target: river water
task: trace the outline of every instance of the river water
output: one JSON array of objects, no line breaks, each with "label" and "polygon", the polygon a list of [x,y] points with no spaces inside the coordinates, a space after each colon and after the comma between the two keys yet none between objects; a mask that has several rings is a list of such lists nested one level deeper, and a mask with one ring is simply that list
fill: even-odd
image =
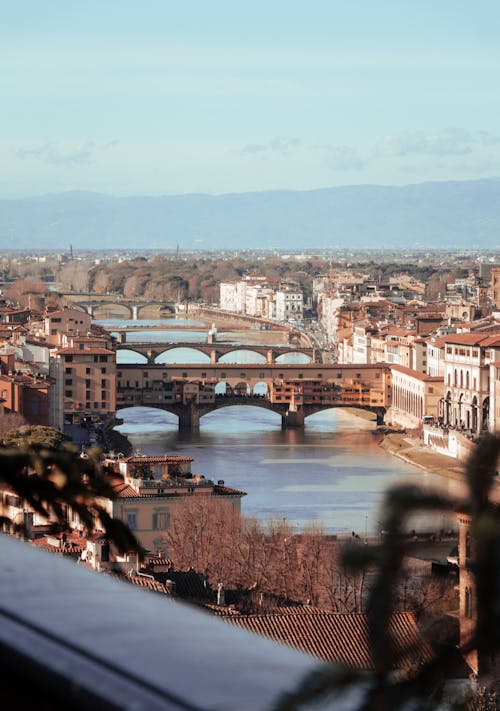
[{"label": "river water", "polygon": [[[309,417],[303,430],[281,430],[281,416],[266,410],[245,405],[225,408],[203,416],[198,433],[179,433],[175,415],[151,408],[126,408],[117,413],[124,423],[116,428],[127,436],[135,449],[145,454],[177,453],[193,457],[193,472],[214,480],[224,480],[226,485],[248,492],[242,502],[242,513],[264,520],[286,518],[297,531],[310,524],[320,524],[327,532],[350,535],[352,531],[361,536],[378,534],[381,529],[381,507],[385,489],[399,483],[413,483],[454,493],[455,482],[419,469],[391,455],[379,447],[372,431],[375,423],[342,409],[332,409]],[[408,527],[423,531],[437,531],[456,527],[454,518],[439,514],[418,515],[408,522]],[[187,343],[187,331],[170,331],[168,339]],[[192,363],[200,354],[175,354],[172,350],[164,357],[176,358],[189,356]],[[131,340],[148,341],[142,332],[129,335]],[[158,331],[153,331],[149,340],[160,340]],[[138,358],[132,354],[126,358],[130,362]],[[105,323],[108,328],[119,322]],[[250,357],[247,352],[237,357]],[[202,340],[198,334],[193,340]]]}]

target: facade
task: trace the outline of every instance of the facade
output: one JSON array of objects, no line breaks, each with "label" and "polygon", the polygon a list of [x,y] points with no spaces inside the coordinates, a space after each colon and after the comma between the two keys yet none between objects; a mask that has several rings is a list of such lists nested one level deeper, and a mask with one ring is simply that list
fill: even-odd
[{"label": "facade", "polygon": [[64,369],[63,406],[65,424],[81,424],[87,417],[95,421],[104,421],[109,417],[114,417],[116,410],[116,353],[109,345],[105,339],[87,337],[80,339],[71,339],[71,345],[58,349],[57,355]]},{"label": "facade", "polygon": [[500,267],[492,267],[491,272],[491,300],[492,308],[496,310],[500,309]]},{"label": "facade", "polygon": [[201,475],[194,475],[191,471],[192,458],[183,456],[165,454],[160,456],[136,456],[113,461],[113,466],[125,477],[114,485],[117,497],[112,503],[112,516],[125,522],[147,550],[157,553],[165,550],[165,543],[161,534],[169,528],[172,508],[184,500],[196,497],[202,497],[225,502],[232,506],[239,512],[241,507],[241,499],[246,493],[225,486],[223,481],[214,482]]},{"label": "facade", "polygon": [[439,413],[439,404],[442,398],[443,378],[431,376],[409,369],[403,366],[393,365],[391,369],[392,379],[392,405],[390,413],[392,421],[404,426],[416,428],[422,424],[423,417],[434,417],[437,421]]},{"label": "facade", "polygon": [[446,337],[444,362],[445,366],[445,388],[441,414],[445,424],[450,425],[477,435],[489,428],[490,422],[490,363],[500,359],[500,334],[495,335],[480,333],[462,333]]},{"label": "facade", "polygon": [[31,424],[49,426],[49,402],[50,380],[44,375],[39,376],[30,373],[15,370],[15,358],[14,349],[10,348],[10,352],[0,353],[0,399],[2,403],[2,411],[6,413],[17,413],[21,415]]},{"label": "facade", "polygon": [[87,313],[79,309],[71,307],[66,307],[59,310],[47,312],[44,321],[44,329],[48,342],[56,345],[60,345],[62,341],[63,335],[70,337],[86,336],[90,330],[92,317]]},{"label": "facade", "polygon": [[275,293],[276,307],[276,319],[279,321],[288,321],[292,319],[301,322],[303,319],[303,312],[304,306],[302,293],[297,287],[284,285]]}]

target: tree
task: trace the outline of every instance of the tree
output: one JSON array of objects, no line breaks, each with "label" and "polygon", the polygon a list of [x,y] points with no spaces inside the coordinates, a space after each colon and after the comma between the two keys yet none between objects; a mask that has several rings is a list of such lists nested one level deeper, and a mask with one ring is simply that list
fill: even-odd
[{"label": "tree", "polygon": [[55,428],[38,425],[22,425],[14,429],[10,429],[3,434],[2,440],[5,447],[14,447],[21,448],[38,447],[42,446],[58,450],[62,448],[64,444],[70,442],[71,438]]}]

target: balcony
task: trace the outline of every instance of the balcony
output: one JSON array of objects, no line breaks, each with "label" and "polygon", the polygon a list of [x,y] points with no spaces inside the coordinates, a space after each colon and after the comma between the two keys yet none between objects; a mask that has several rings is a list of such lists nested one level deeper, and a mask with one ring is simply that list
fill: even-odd
[{"label": "balcony", "polygon": [[[138,589],[120,581],[95,572],[2,534],[0,538],[0,568],[2,579],[0,590],[0,642],[3,666],[3,692],[20,708],[26,707],[27,695],[38,708],[58,708],[151,711],[262,711],[267,711],[282,692],[293,689],[299,681],[317,662],[293,650],[229,626],[207,613],[164,596]],[[350,694],[343,695],[341,706],[344,711],[356,708],[358,692],[350,702]]]}]

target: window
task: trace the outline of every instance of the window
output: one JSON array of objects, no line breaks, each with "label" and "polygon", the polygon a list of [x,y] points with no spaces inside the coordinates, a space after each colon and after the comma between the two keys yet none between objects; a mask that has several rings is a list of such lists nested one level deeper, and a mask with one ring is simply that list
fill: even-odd
[{"label": "window", "polygon": [[107,383],[106,379],[102,379],[101,382],[101,386],[102,388],[106,388],[107,384]]},{"label": "window", "polygon": [[65,361],[66,363],[73,362],[73,356],[71,355],[66,355],[65,357]]},{"label": "window", "polygon": [[108,543],[104,543],[101,547],[101,562],[109,562],[110,551],[110,547]]},{"label": "window", "polygon": [[188,377],[188,373],[187,372],[183,372],[182,375],[183,378],[187,378]]},{"label": "window", "polygon": [[72,369],[71,367],[67,367],[66,369],[65,367],[65,373],[68,374],[72,374]]},{"label": "window", "polygon": [[137,512],[135,511],[127,511],[125,514],[126,523],[131,530],[137,530]]},{"label": "window", "polygon": [[65,385],[72,385],[72,378],[66,378],[65,381]]},{"label": "window", "polygon": [[52,323],[61,323],[61,318],[52,318]]},{"label": "window", "polygon": [[85,374],[89,374],[91,373],[91,369],[90,367],[86,367],[85,372],[87,373]]},{"label": "window", "polygon": [[70,398],[72,397],[72,390],[65,390],[65,397]]},{"label": "window", "polygon": [[152,520],[152,526],[154,530],[163,530],[169,527],[169,521],[170,517],[169,512],[165,511],[158,511],[153,513]]},{"label": "window", "polygon": [[88,389],[86,392],[86,399],[89,400],[91,396],[90,392]]},{"label": "window", "polygon": [[86,384],[86,388],[90,388],[91,384],[91,380],[90,379],[86,379],[85,384]]},{"label": "window", "polygon": [[104,374],[106,373],[106,367],[101,367],[101,373]]},{"label": "window", "polygon": [[201,375],[202,378],[206,378],[207,377],[206,372],[202,372]]},{"label": "window", "polygon": [[143,377],[147,379],[148,377],[148,372],[143,372]]},{"label": "window", "polygon": [[108,356],[101,355],[100,357],[99,355],[99,362],[108,362]]}]

